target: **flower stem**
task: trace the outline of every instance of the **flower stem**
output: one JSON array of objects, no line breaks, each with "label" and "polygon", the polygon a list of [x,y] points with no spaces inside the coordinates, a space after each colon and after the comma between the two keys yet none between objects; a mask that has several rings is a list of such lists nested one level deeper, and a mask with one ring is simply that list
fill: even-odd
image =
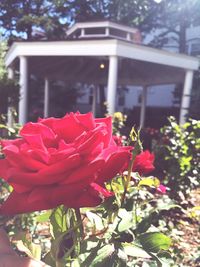
[{"label": "flower stem", "polygon": [[78,208],[76,209],[75,210],[76,218],[78,223],[80,223],[79,229],[80,233],[81,240],[84,236],[84,229],[81,216],[80,209]]},{"label": "flower stem", "polygon": [[122,205],[124,202],[128,187],[129,184],[131,179],[131,174],[134,161],[135,157],[132,157],[132,158],[129,164],[128,170],[128,174],[126,179],[125,181],[124,190],[121,200]]},{"label": "flower stem", "polygon": [[131,174],[133,167],[134,161],[136,157],[143,149],[142,144],[140,140],[140,132],[139,130],[137,134],[134,128],[132,128],[132,130],[130,134],[131,139],[135,142],[135,144],[134,148],[132,152],[132,157],[129,163],[128,169],[128,173],[127,177],[125,181],[124,187],[124,191],[121,200],[121,205],[123,205],[128,188],[129,184],[131,180]]},{"label": "flower stem", "polygon": [[64,263],[63,263],[59,260],[57,261],[56,262],[56,267],[64,267],[65,266]]}]

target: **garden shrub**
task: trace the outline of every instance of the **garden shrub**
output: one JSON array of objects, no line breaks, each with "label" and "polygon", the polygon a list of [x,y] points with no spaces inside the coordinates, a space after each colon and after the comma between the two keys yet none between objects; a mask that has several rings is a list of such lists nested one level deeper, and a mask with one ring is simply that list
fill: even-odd
[{"label": "garden shrub", "polygon": [[191,190],[199,186],[200,182],[200,163],[199,159],[200,153],[200,121],[190,119],[183,125],[179,126],[174,117],[169,117],[169,125],[162,128],[161,131],[161,136],[154,148],[156,156],[156,167],[163,175],[166,182],[170,189],[169,195],[175,198],[182,199],[186,198],[189,194]]}]

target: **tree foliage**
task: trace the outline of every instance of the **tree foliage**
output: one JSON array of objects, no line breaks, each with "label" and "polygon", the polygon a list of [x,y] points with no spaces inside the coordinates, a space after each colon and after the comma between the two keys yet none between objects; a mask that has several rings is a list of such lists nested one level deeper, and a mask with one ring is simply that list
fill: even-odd
[{"label": "tree foliage", "polygon": [[5,66],[4,59],[7,49],[7,42],[2,40],[0,35],[0,97],[0,114],[5,113],[7,112],[7,108],[8,104],[16,104],[16,103],[18,99],[18,86],[16,82],[17,81],[15,81],[8,79],[7,75],[7,71]]},{"label": "tree foliage", "polygon": [[199,0],[188,0],[184,1],[178,0],[162,0],[159,4],[154,0],[93,0],[89,1],[83,0],[72,0],[68,1],[64,0],[34,0],[30,1],[24,0],[1,0],[0,5],[0,26],[2,26],[4,34],[11,37],[16,36],[26,39],[32,39],[37,38],[37,34],[33,35],[38,30],[44,34],[47,39],[61,39],[65,38],[65,32],[68,26],[76,22],[104,20],[109,20],[131,26],[137,26],[145,35],[156,30],[155,38],[152,40],[151,45],[161,47],[168,42],[170,38],[177,43],[180,52],[186,52],[186,29],[192,25],[200,23],[200,4]]},{"label": "tree foliage", "polygon": [[52,1],[40,0],[34,0],[30,1],[24,0],[2,0],[0,3],[0,25],[4,29],[3,34],[10,37],[12,39],[16,39],[16,37],[24,39],[33,39],[33,32],[37,30],[37,29],[44,33],[51,38],[54,36],[54,38],[62,35],[64,30],[61,23],[59,21],[59,14],[55,13],[55,5]]},{"label": "tree foliage", "polygon": [[200,25],[200,0],[184,0],[186,1],[178,0],[163,0],[158,4],[156,5],[156,9],[154,10],[154,14],[151,15],[146,22],[147,28],[149,30],[160,30],[153,40],[152,45],[159,47],[161,47],[166,44],[170,41],[174,41],[178,48],[179,52],[186,53],[187,49],[187,38],[186,34],[187,34],[186,30],[193,25]]}]

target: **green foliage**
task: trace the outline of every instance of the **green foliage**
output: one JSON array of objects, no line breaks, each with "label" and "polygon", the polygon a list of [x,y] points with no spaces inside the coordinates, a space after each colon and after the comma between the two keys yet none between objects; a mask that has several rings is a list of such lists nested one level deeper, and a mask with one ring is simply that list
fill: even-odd
[{"label": "green foliage", "polygon": [[[7,119],[5,115],[0,115],[0,139],[14,139],[20,136],[18,134],[21,127],[22,126],[16,123],[14,123],[12,127],[10,127],[6,125],[6,121]],[[16,113],[14,109],[14,116],[16,116]]]},{"label": "green foliage", "polygon": [[6,74],[6,70],[4,60],[5,54],[7,50],[7,45],[6,41],[3,41],[1,37],[1,34],[0,37],[0,81],[4,78]]},{"label": "green foliage", "polygon": [[155,232],[151,232],[149,233],[145,233],[139,236],[138,238],[144,249],[145,248],[147,251],[156,253],[161,251],[162,250],[168,250],[171,244],[171,239],[167,236],[161,233]]},{"label": "green foliage", "polygon": [[19,87],[16,81],[8,79],[6,76],[4,78],[0,80],[0,96],[1,94],[0,103],[0,113],[3,114],[7,113],[7,109],[8,105],[16,106],[18,102],[19,94]]},{"label": "green foliage", "polygon": [[55,209],[52,213],[50,217],[50,221],[53,226],[53,237],[55,237],[55,238],[67,230],[66,215],[66,210],[64,206],[59,206],[59,207]]},{"label": "green foliage", "polygon": [[5,65],[4,60],[7,49],[7,42],[2,40],[0,35],[0,97],[0,114],[4,114],[7,113],[7,109],[8,105],[16,106],[17,101],[18,103],[19,87],[16,81],[8,79],[7,75],[7,71]]},{"label": "green foliage", "polygon": [[173,117],[169,118],[170,125],[165,127],[161,130],[162,136],[161,143],[156,148],[156,162],[157,168],[163,172],[165,179],[170,189],[170,195],[174,198],[178,198],[184,195],[185,197],[189,195],[190,191],[198,186],[200,182],[200,163],[199,159],[200,147],[200,121],[189,119],[183,126],[179,126]]},{"label": "green foliage", "polygon": [[168,43],[172,38],[176,43],[180,53],[186,53],[187,49],[186,44],[187,46],[186,32],[187,28],[191,27],[191,25],[199,25],[200,17],[200,9],[199,0],[184,0],[184,4],[182,0],[162,0],[156,7],[153,14],[149,18],[149,29],[160,29],[160,30],[153,40],[151,44],[157,47],[162,47]]}]

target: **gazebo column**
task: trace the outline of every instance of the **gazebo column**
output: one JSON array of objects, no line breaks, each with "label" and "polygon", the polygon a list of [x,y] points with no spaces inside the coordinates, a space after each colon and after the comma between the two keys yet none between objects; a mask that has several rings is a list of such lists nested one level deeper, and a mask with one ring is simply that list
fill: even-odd
[{"label": "gazebo column", "polygon": [[142,90],[141,104],[140,117],[140,128],[143,128],[145,125],[145,114],[146,110],[147,94],[147,86],[144,86]]},{"label": "gazebo column", "polygon": [[180,113],[179,123],[180,125],[185,123],[187,119],[187,115],[189,110],[190,104],[191,93],[192,89],[193,75],[193,71],[191,70],[186,70],[185,77],[184,86],[183,91],[181,104]]},{"label": "gazebo column", "polygon": [[45,76],[44,85],[44,118],[47,118],[49,115],[49,99],[50,91],[49,93],[50,89],[50,83],[48,78],[46,77]]},{"label": "gazebo column", "polygon": [[118,66],[118,57],[116,56],[110,56],[109,59],[109,66],[108,77],[107,94],[108,114],[109,113],[110,115],[114,114],[115,110],[115,102],[117,86],[117,82]]},{"label": "gazebo column", "polygon": [[97,94],[98,90],[97,92],[98,89],[96,85],[93,86],[93,91],[92,106],[92,112],[94,116],[94,118],[97,114],[96,115],[97,111]]},{"label": "gazebo column", "polygon": [[28,62],[27,57],[23,56],[20,56],[20,70],[19,68],[20,76],[20,82],[19,80],[20,87],[19,106],[19,124],[24,124],[27,122],[28,114]]}]

